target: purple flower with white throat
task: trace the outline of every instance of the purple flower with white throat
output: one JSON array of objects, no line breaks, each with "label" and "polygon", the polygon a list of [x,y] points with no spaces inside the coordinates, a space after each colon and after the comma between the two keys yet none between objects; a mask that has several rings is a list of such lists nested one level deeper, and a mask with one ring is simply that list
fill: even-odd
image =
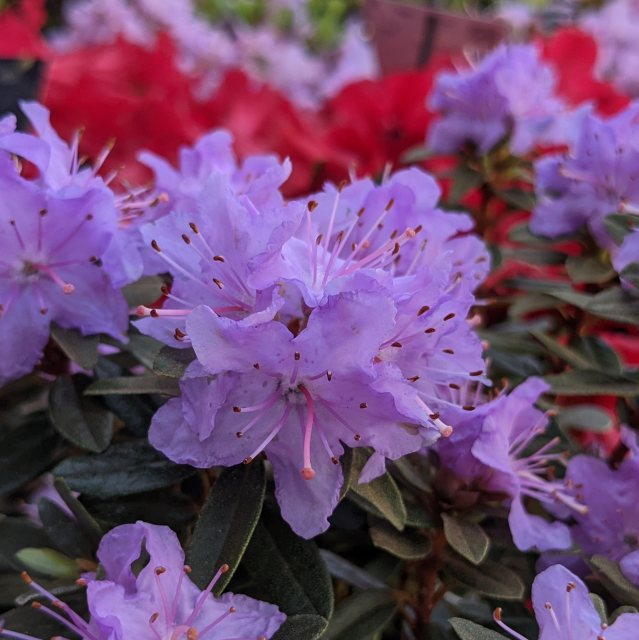
[{"label": "purple flower with white throat", "polygon": [[[635,640],[639,626],[639,613],[624,613],[617,617],[614,623],[610,625],[602,621],[591,599],[586,585],[575,575],[561,565],[553,565],[538,575],[533,582],[532,591],[532,600],[536,619],[540,629],[538,640]],[[493,613],[496,624],[517,640],[527,640],[524,636],[512,629],[503,620],[502,611],[500,607]]]},{"label": "purple flower with white throat", "polygon": [[[104,579],[79,580],[80,584],[87,586],[87,598],[90,617],[88,623],[56,597],[23,573],[24,580],[51,605],[41,603],[37,608],[85,640],[211,640],[269,640],[287,617],[273,605],[240,595],[226,594],[218,598],[212,597],[212,591],[222,574],[230,569],[223,564],[203,591],[188,578],[192,569],[184,564],[184,553],[174,532],[167,527],[138,522],[117,527],[104,536],[97,554],[105,573]],[[20,640],[36,640],[31,636],[3,629],[0,622],[0,636]],[[134,573],[132,565],[140,559],[145,551],[149,560],[139,572]]]},{"label": "purple flower with white throat", "polygon": [[575,499],[567,482],[554,479],[551,469],[552,462],[563,461],[564,455],[553,451],[559,442],[557,437],[539,445],[536,440],[546,432],[548,415],[535,408],[534,403],[550,387],[539,378],[531,378],[507,395],[503,394],[483,405],[460,424],[451,441],[441,443],[437,449],[444,467],[449,468],[461,478],[482,491],[504,496],[504,503],[509,509],[509,523],[515,545],[521,550],[537,549],[542,550],[569,548],[571,544],[570,529],[561,522],[551,522],[526,510],[525,501],[531,499],[553,507],[561,505],[577,513],[585,513],[588,508]]},{"label": "purple flower with white throat", "polygon": [[182,397],[171,400],[154,415],[149,436],[151,443],[173,460],[203,467],[249,463],[264,451],[274,468],[277,498],[284,517],[298,534],[309,538],[328,528],[327,519],[337,504],[343,477],[339,461],[344,445],[371,447],[382,457],[394,459],[421,448],[424,432],[437,428],[423,408],[418,420],[400,412],[391,393],[376,388],[378,375],[374,361],[380,344],[392,329],[395,311],[393,303],[381,288],[377,291],[361,291],[332,296],[311,314],[304,329],[297,336],[281,323],[244,324],[220,317],[205,307],[196,308],[187,320],[187,330],[199,361],[181,382]]},{"label": "purple flower with white throat", "polygon": [[445,72],[439,76],[429,101],[430,108],[441,113],[442,117],[431,128],[428,141],[429,147],[438,153],[455,153],[468,143],[474,144],[479,153],[485,154],[509,134],[512,153],[525,154],[537,144],[565,142],[565,127],[558,126],[563,122],[566,108],[555,93],[556,79],[552,69],[541,60],[535,45],[502,45],[484,58],[475,68],[457,73]]},{"label": "purple flower with white throat", "polygon": [[639,211],[639,150],[637,143],[639,132],[639,104],[635,103],[616,116],[606,120],[591,114],[583,119],[577,141],[570,153],[546,157],[536,163],[537,181],[536,187],[538,202],[530,222],[530,227],[533,232],[543,236],[554,237],[575,232],[586,225],[601,247],[612,249],[616,248],[605,227],[605,219],[609,214],[626,211],[633,214]]},{"label": "purple flower with white throat", "polygon": [[574,514],[575,523],[572,527],[572,537],[582,552],[588,555],[603,555],[620,564],[622,571],[630,581],[639,585],[639,514],[636,508],[635,494],[639,476],[639,459],[635,456],[625,460],[617,469],[613,469],[604,461],[590,456],[580,455],[572,459],[569,464],[566,477],[577,499],[588,508],[587,512]]},{"label": "purple flower with white throat", "polygon": [[239,196],[234,193],[228,177],[220,172],[210,176],[196,201],[183,210],[179,208],[156,222],[142,227],[142,236],[153,249],[158,260],[173,277],[172,286],[163,290],[168,299],[162,309],[138,308],[137,313],[144,318],[136,323],[139,329],[171,346],[180,347],[190,346],[190,338],[184,322],[195,307],[204,303],[220,315],[248,323],[257,323],[271,320],[284,302],[277,292],[276,283],[262,289],[252,286],[251,276],[255,268],[276,258],[282,246],[296,229],[302,208],[295,203],[263,207],[258,210],[248,196]]},{"label": "purple flower with white throat", "polygon": [[110,275],[102,266],[102,258],[116,230],[111,198],[101,189],[84,189],[74,196],[59,197],[50,194],[12,172],[0,172],[0,248],[0,331],[11,338],[0,342],[0,381],[5,382],[31,371],[41,355],[48,338],[50,322],[55,322],[64,328],[78,329],[83,335],[105,333],[117,339],[123,339],[127,324],[128,310],[123,297],[113,286]]}]

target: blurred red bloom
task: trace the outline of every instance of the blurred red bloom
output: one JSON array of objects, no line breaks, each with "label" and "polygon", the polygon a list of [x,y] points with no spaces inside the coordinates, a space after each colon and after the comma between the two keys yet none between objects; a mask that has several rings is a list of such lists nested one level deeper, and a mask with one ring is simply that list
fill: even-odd
[{"label": "blurred red bloom", "polygon": [[0,58],[12,59],[19,58],[31,58],[42,59],[46,57],[48,52],[47,46],[40,32],[46,20],[47,16],[44,6],[44,0],[21,0],[17,5],[0,11]]},{"label": "blurred red bloom", "polygon": [[340,164],[330,164],[327,171],[332,179],[339,180],[345,176],[345,171],[353,167],[357,174],[380,174],[388,162],[398,165],[403,154],[409,149],[424,144],[426,132],[434,115],[426,109],[426,100],[437,74],[451,65],[448,59],[440,58],[421,70],[395,74],[376,80],[361,81],[347,86],[325,106],[324,115],[329,124],[328,140],[339,155]]},{"label": "blurred red bloom", "polygon": [[191,81],[175,67],[173,45],[167,36],[160,36],[151,50],[122,41],[55,56],[50,63],[44,85],[42,100],[51,111],[52,123],[62,137],[69,139],[78,128],[84,128],[80,149],[83,154],[94,158],[110,140],[115,139],[116,144],[105,165],[105,171],[120,169],[120,178],[136,183],[146,181],[150,176],[149,171],[137,162],[136,155],[141,149],[148,149],[173,161],[180,146],[194,142],[207,128],[199,120],[199,105],[191,98]]},{"label": "blurred red bloom", "polygon": [[596,109],[601,115],[613,115],[629,104],[630,99],[619,92],[610,84],[595,78],[594,71],[597,55],[597,46],[595,40],[589,35],[575,28],[566,28],[560,30],[540,43],[544,59],[553,66],[558,75],[559,84],[558,89],[560,95],[570,104],[575,106],[591,100],[594,104]]}]

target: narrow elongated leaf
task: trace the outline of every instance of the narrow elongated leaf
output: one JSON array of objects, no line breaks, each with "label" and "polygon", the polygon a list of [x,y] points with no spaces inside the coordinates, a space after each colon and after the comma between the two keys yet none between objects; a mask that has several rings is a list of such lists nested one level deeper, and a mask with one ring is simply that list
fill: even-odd
[{"label": "narrow elongated leaf", "polygon": [[314,542],[300,538],[294,534],[276,511],[265,507],[263,513],[245,553],[242,565],[253,580],[252,585],[244,591],[254,597],[277,604],[283,612],[290,616],[302,614],[314,615],[329,619],[333,609],[333,591],[330,577]]},{"label": "narrow elongated leaf", "polygon": [[79,575],[79,568],[72,559],[56,550],[49,548],[38,548],[26,547],[16,553],[16,557],[20,562],[26,566],[28,570],[36,573],[54,578],[77,578]]},{"label": "narrow elongated leaf", "polygon": [[73,444],[93,452],[102,452],[110,443],[113,431],[114,416],[96,400],[82,396],[72,377],[68,376],[62,376],[57,378],[51,390],[49,400],[49,408],[51,420],[57,431]]},{"label": "narrow elongated leaf", "polygon": [[454,630],[461,640],[507,640],[506,637],[501,634],[481,626],[471,621],[461,618],[451,618],[449,621]]},{"label": "narrow elongated leaf", "polygon": [[445,535],[448,542],[455,551],[474,564],[479,565],[484,561],[488,553],[490,545],[490,540],[488,536],[480,525],[463,519],[453,517],[447,514],[442,514]]},{"label": "narrow elongated leaf", "polygon": [[79,332],[74,330],[64,329],[54,324],[51,327],[51,336],[66,355],[72,360],[85,369],[92,369],[96,364],[98,360],[98,354],[99,336],[82,336]]},{"label": "narrow elongated leaf", "polygon": [[403,530],[406,523],[407,515],[406,508],[401,494],[397,485],[392,477],[387,473],[368,483],[359,483],[359,476],[369,456],[366,452],[360,449],[351,450],[347,459],[345,473],[346,479],[344,488],[350,488],[354,500],[362,507],[374,515],[387,519],[397,530]]},{"label": "narrow elongated leaf", "polygon": [[627,605],[639,607],[639,589],[629,582],[623,574],[616,563],[603,556],[594,556],[590,561],[591,566],[596,570],[602,583],[615,598]]},{"label": "narrow elongated leaf", "polygon": [[29,480],[37,476],[52,464],[56,451],[56,445],[61,441],[55,431],[43,420],[27,424],[14,429],[0,429],[0,495],[13,491]]},{"label": "narrow elongated leaf", "polygon": [[165,487],[181,481],[194,473],[193,469],[185,465],[176,465],[144,442],[117,443],[101,454],[69,458],[65,460],[54,469],[55,475],[63,477],[71,488],[80,492],[104,498],[144,492]]},{"label": "narrow elongated leaf", "polygon": [[371,540],[375,546],[384,550],[399,558],[406,560],[415,560],[423,558],[427,556],[431,549],[431,540],[421,533],[412,529],[406,529],[401,532],[397,531],[394,527],[384,520],[374,518],[370,529]]},{"label": "narrow elongated leaf", "polygon": [[222,564],[228,564],[230,568],[228,572],[222,575],[215,587],[215,593],[220,594],[229,582],[241,559],[250,540],[261,513],[266,484],[264,466],[260,461],[250,465],[243,465],[225,470],[217,479],[197,522],[187,553],[187,562],[192,568],[191,579],[204,589]]},{"label": "narrow elongated leaf", "polygon": [[73,514],[79,526],[87,538],[92,544],[96,549],[102,537],[102,531],[100,527],[82,504],[72,493],[64,479],[60,478],[54,478],[54,486],[63,501]]},{"label": "narrow elongated leaf", "polygon": [[180,392],[177,380],[164,376],[149,375],[117,377],[99,380],[91,384],[85,391],[85,395],[92,396],[115,394],[155,394],[171,396],[178,396]]},{"label": "narrow elongated leaf", "polygon": [[155,359],[163,346],[162,343],[151,337],[135,332],[131,332],[129,336],[129,342],[122,346],[124,350],[134,355],[137,360],[147,369],[152,370]]},{"label": "narrow elongated leaf", "polygon": [[610,374],[600,371],[576,369],[559,374],[546,376],[546,381],[550,383],[553,392],[560,395],[577,395],[581,396],[602,395],[614,395],[628,397],[639,395],[639,383],[620,375]]},{"label": "narrow elongated leaf", "polygon": [[345,600],[335,612],[324,635],[321,640],[367,640],[376,633],[384,629],[394,616],[398,605],[394,598],[392,591],[388,589],[377,589],[357,592]]},{"label": "narrow elongated leaf", "polygon": [[521,600],[525,593],[525,586],[518,574],[505,565],[496,562],[486,561],[478,567],[466,561],[461,557],[447,554],[445,572],[460,582],[482,594],[498,600]]},{"label": "narrow elongated leaf", "polygon": [[92,557],[95,548],[76,520],[58,505],[47,498],[42,498],[38,504],[38,513],[44,529],[52,544],[57,550],[72,558],[81,557]]},{"label": "narrow elongated leaf", "polygon": [[157,374],[174,378],[181,378],[189,364],[195,359],[195,354],[192,348],[178,349],[164,346],[158,353],[153,363],[153,371]]},{"label": "narrow elongated leaf", "polygon": [[327,626],[328,622],[325,618],[316,615],[302,614],[287,617],[286,621],[271,640],[318,640],[323,637],[323,633]]},{"label": "narrow elongated leaf", "polygon": [[569,256],[566,260],[565,266],[569,276],[574,283],[605,283],[615,276],[615,272],[611,265],[600,260],[592,256],[580,257],[582,256]]},{"label": "narrow elongated leaf", "polygon": [[612,424],[612,418],[608,412],[595,405],[585,404],[562,408],[557,417],[557,423],[563,429],[568,428],[597,433],[605,432],[611,428]]},{"label": "narrow elongated leaf", "polygon": [[122,292],[129,306],[134,308],[140,305],[148,305],[156,301],[163,295],[161,289],[165,281],[160,276],[146,276],[141,278],[137,281],[123,288]]},{"label": "narrow elongated leaf", "polygon": [[320,553],[331,575],[356,587],[364,589],[382,589],[387,586],[380,580],[365,570],[352,563],[348,560],[326,549],[320,549]]}]

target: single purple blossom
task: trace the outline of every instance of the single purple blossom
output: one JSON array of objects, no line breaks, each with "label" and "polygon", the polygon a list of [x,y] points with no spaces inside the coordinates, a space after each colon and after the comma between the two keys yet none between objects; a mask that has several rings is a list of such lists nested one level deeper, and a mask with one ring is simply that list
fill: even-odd
[{"label": "single purple blossom", "polygon": [[634,497],[635,489],[639,480],[639,459],[633,456],[625,461],[616,469],[611,469],[605,461],[590,456],[580,455],[570,460],[566,477],[577,499],[588,508],[587,512],[574,514],[575,523],[572,527],[572,537],[582,552],[588,555],[603,555],[616,562],[620,562],[622,570],[630,580],[639,585],[639,514],[636,509]]},{"label": "single purple blossom", "polygon": [[195,201],[183,210],[179,208],[152,224],[143,226],[141,233],[148,246],[153,248],[157,260],[173,277],[172,286],[163,290],[168,299],[162,309],[138,308],[138,314],[144,318],[136,323],[139,329],[171,346],[184,347],[191,345],[185,322],[192,309],[205,303],[218,314],[248,323],[257,323],[271,320],[284,302],[277,290],[276,283],[262,289],[252,286],[250,278],[254,269],[276,257],[284,243],[296,229],[302,209],[293,202],[275,206],[263,206],[259,211],[247,195],[236,196],[227,176],[222,173],[212,173]]},{"label": "single purple blossom", "polygon": [[565,104],[555,95],[556,80],[553,70],[541,60],[538,50],[534,45],[502,45],[488,55],[473,69],[455,73],[446,72],[440,75],[429,101],[429,107],[441,113],[442,117],[431,128],[428,141],[429,147],[438,153],[455,153],[466,143],[473,143],[481,154],[486,153],[506,136],[511,135],[510,146],[514,154],[526,154],[537,144],[563,142],[565,134],[557,124],[566,113]]},{"label": "single purple blossom", "polygon": [[[602,621],[589,595],[587,587],[577,576],[561,565],[554,565],[542,572],[535,578],[532,588],[532,600],[536,619],[540,629],[538,640],[635,640],[639,624],[639,614],[625,613],[618,616],[614,623],[609,625]],[[528,640],[523,636],[505,624],[502,619],[502,611],[499,607],[494,614],[495,622],[517,640]]]},{"label": "single purple blossom", "polygon": [[[201,591],[189,578],[190,568],[184,564],[184,553],[174,532],[167,527],[138,522],[117,527],[103,537],[97,555],[105,573],[104,579],[79,580],[80,584],[86,585],[90,618],[87,622],[56,597],[23,573],[24,580],[54,608],[40,603],[39,609],[85,640],[201,640],[269,640],[287,617],[273,605],[240,595],[226,594],[218,598],[212,597],[212,590],[222,574],[230,569],[223,564],[205,589]],[[6,630],[0,622],[0,636],[20,640],[36,640],[31,636]],[[145,550],[149,561],[139,572],[133,573],[133,564],[140,559]]]},{"label": "single purple blossom", "polygon": [[84,335],[104,333],[123,340],[128,322],[128,310],[123,297],[113,286],[109,275],[102,267],[101,259],[115,232],[111,197],[101,189],[81,190],[77,196],[58,197],[50,194],[12,172],[0,172],[0,185],[3,195],[0,206],[0,325],[3,335],[12,337],[0,343],[1,381],[5,382],[31,371],[41,355],[48,338],[50,322],[55,322],[64,328],[77,329]]},{"label": "single purple blossom", "polygon": [[552,508],[564,506],[577,513],[585,513],[587,508],[575,500],[566,482],[554,479],[550,471],[550,462],[563,459],[563,454],[551,452],[558,443],[557,437],[536,447],[536,439],[545,432],[549,416],[534,407],[534,402],[550,387],[539,378],[531,378],[507,395],[501,395],[478,409],[459,425],[450,442],[443,442],[437,447],[443,466],[449,468],[461,478],[485,491],[506,496],[504,502],[509,508],[509,523],[515,544],[521,550],[537,549],[541,550],[569,548],[571,544],[570,529],[561,522],[551,522],[540,516],[528,512],[525,506],[526,499],[533,499]]},{"label": "single purple blossom", "polygon": [[575,232],[586,225],[599,244],[604,248],[613,249],[615,245],[605,228],[604,222],[607,215],[621,211],[635,212],[639,204],[639,149],[636,145],[636,139],[639,134],[639,104],[633,104],[617,115],[607,121],[589,113],[583,120],[577,142],[569,154],[548,156],[536,163],[537,181],[536,187],[538,202],[530,222],[531,231],[540,235],[552,237]]},{"label": "single purple blossom", "polygon": [[187,329],[201,365],[181,382],[182,397],[170,400],[154,417],[149,437],[152,444],[172,459],[200,467],[249,463],[264,450],[274,468],[277,497],[284,517],[298,534],[309,538],[328,528],[327,518],[336,506],[343,478],[339,461],[344,445],[372,447],[379,455],[393,459],[421,448],[424,437],[439,433],[440,425],[427,409],[415,405],[413,417],[399,411],[392,394],[377,388],[378,376],[374,359],[380,345],[393,326],[394,306],[383,290],[348,293],[332,296],[312,313],[304,330],[295,336],[278,321],[245,326],[218,316],[204,306],[195,310],[187,319]]}]

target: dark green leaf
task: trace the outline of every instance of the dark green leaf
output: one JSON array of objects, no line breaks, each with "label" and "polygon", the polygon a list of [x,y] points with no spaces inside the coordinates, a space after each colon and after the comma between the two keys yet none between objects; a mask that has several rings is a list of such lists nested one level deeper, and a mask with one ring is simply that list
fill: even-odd
[{"label": "dark green leaf", "polygon": [[178,349],[164,346],[157,355],[153,363],[153,371],[157,374],[174,378],[181,378],[189,364],[195,359],[195,354],[192,348]]},{"label": "dark green leaf", "polygon": [[482,594],[498,600],[521,600],[524,596],[526,590],[523,582],[518,574],[504,564],[486,560],[480,567],[469,563],[459,556],[447,554],[445,572],[461,583]]},{"label": "dark green leaf", "polygon": [[129,340],[122,348],[126,351],[134,355],[137,360],[147,369],[152,370],[155,359],[160,351],[163,347],[162,343],[149,336],[133,332],[129,336]]},{"label": "dark green leaf", "polygon": [[623,269],[620,273],[621,278],[627,283],[629,283],[635,287],[635,288],[639,289],[639,262],[634,262]]},{"label": "dark green leaf", "polygon": [[398,606],[391,591],[387,589],[377,589],[357,592],[342,602],[330,621],[322,640],[369,640],[372,635],[385,628],[394,616]]},{"label": "dark green leaf", "polygon": [[587,360],[589,364],[582,368],[589,368],[602,371],[613,374],[622,373],[622,364],[619,356],[615,350],[613,349],[600,338],[592,336],[578,336],[571,345],[574,350],[578,351],[581,356]]},{"label": "dark green leaf", "polygon": [[639,225],[639,217],[633,214],[621,213],[614,213],[604,218],[604,224],[608,233],[617,244],[621,244],[627,234],[631,232],[633,228]]},{"label": "dark green leaf", "polygon": [[452,172],[452,187],[449,196],[449,200],[453,203],[459,202],[467,193],[471,189],[481,186],[484,182],[484,177],[478,172],[468,168],[465,164],[461,164]]},{"label": "dark green leaf", "polygon": [[572,281],[579,284],[584,283],[604,283],[615,277],[615,272],[610,263],[603,262],[592,256],[569,256],[565,263],[566,269]]},{"label": "dark green leaf", "polygon": [[11,569],[15,571],[20,571],[27,568],[16,560],[15,555],[19,550],[25,547],[47,547],[50,543],[44,531],[28,520],[0,515],[0,570],[6,570]]},{"label": "dark green leaf", "polygon": [[557,417],[557,423],[563,429],[576,429],[582,431],[601,433],[609,430],[612,425],[612,419],[609,413],[605,410],[596,405],[583,404],[561,408],[560,412]]},{"label": "dark green leaf", "polygon": [[77,521],[59,506],[47,498],[42,498],[38,504],[38,513],[44,529],[51,542],[56,549],[70,557],[91,557],[95,549],[91,541],[82,530]]},{"label": "dark green leaf", "polygon": [[70,376],[61,376],[56,379],[50,393],[49,406],[51,420],[57,431],[73,444],[93,452],[101,452],[109,445],[112,437],[114,416],[95,399],[83,397]]},{"label": "dark green leaf", "polygon": [[243,566],[254,581],[249,593],[254,597],[277,604],[283,612],[289,615],[305,614],[316,615],[329,619],[333,609],[333,591],[330,577],[314,542],[296,536],[275,510],[265,509],[244,555]]},{"label": "dark green leaf", "polygon": [[91,369],[96,365],[98,358],[98,354],[99,336],[82,336],[78,331],[65,329],[53,324],[51,327],[51,336],[68,358],[72,360],[85,369]]},{"label": "dark green leaf", "polygon": [[481,564],[487,556],[490,545],[490,539],[483,529],[479,524],[462,519],[454,517],[444,513],[442,517],[446,539],[450,545],[455,551],[475,565]]},{"label": "dark green leaf", "polygon": [[146,375],[135,376],[117,377],[99,380],[93,383],[86,389],[85,394],[91,396],[114,394],[156,394],[172,396],[178,396],[180,392],[177,380],[164,376],[158,376],[150,374]]},{"label": "dark green leaf", "polygon": [[271,640],[318,640],[323,637],[323,633],[328,623],[326,619],[320,616],[307,614],[288,616],[286,620]]},{"label": "dark green leaf", "polygon": [[496,195],[505,202],[517,210],[526,211],[531,211],[535,204],[534,195],[532,192],[528,192],[517,189],[508,189],[506,190],[498,191]]},{"label": "dark green leaf", "polygon": [[619,616],[627,613],[631,614],[635,614],[639,613],[639,611],[636,607],[628,606],[624,605],[619,607],[613,611],[609,618],[608,623],[610,625],[614,624],[614,623]]},{"label": "dark green leaf", "polygon": [[489,629],[487,629],[471,621],[460,618],[451,618],[449,621],[454,630],[461,640],[506,640],[505,636]]},{"label": "dark green leaf", "polygon": [[16,559],[26,566],[28,571],[55,578],[77,578],[79,575],[79,568],[72,559],[56,550],[49,548],[42,548],[24,547],[16,553]]},{"label": "dark green leaf", "polygon": [[591,368],[591,364],[588,358],[575,349],[571,347],[562,344],[554,338],[540,331],[531,331],[532,335],[548,349],[552,353],[568,364],[572,366],[584,368]]},{"label": "dark green leaf", "polygon": [[165,487],[181,481],[194,473],[193,469],[185,465],[175,465],[145,442],[116,443],[100,454],[67,458],[53,470],[55,474],[64,478],[71,488],[80,492],[104,498],[126,495],[148,491]]},{"label": "dark green leaf", "polygon": [[221,565],[227,563],[231,569],[220,578],[215,588],[215,593],[219,594],[224,590],[240,562],[253,533],[261,512],[266,483],[264,466],[260,461],[249,465],[242,465],[225,470],[217,479],[198,520],[187,551],[187,562],[192,568],[191,578],[199,586],[204,589]]},{"label": "dark green leaf", "polygon": [[102,538],[102,530],[85,508],[73,494],[64,479],[60,478],[54,478],[54,486],[63,501],[73,514],[80,528],[95,549]]},{"label": "dark green leaf", "polygon": [[603,395],[615,395],[627,397],[639,396],[639,383],[623,376],[605,373],[601,371],[575,369],[560,374],[545,376],[546,381],[550,383],[553,392],[559,395],[576,395],[580,396]]},{"label": "dark green leaf", "polygon": [[158,276],[146,276],[123,288],[122,292],[130,309],[142,305],[148,305],[156,301],[163,295],[161,289],[164,283],[163,279]]},{"label": "dark green leaf", "polygon": [[348,560],[326,549],[320,549],[320,553],[331,575],[353,586],[363,589],[370,589],[385,588],[386,586],[382,581],[365,570],[359,567]]},{"label": "dark green leaf", "polygon": [[406,529],[400,532],[384,520],[376,518],[372,518],[372,523],[370,529],[371,540],[375,546],[384,550],[401,559],[408,560],[416,560],[426,557],[430,551],[432,546],[430,539],[421,533],[412,529]]},{"label": "dark green leaf", "polygon": [[361,449],[351,449],[346,462],[344,490],[350,489],[353,498],[359,506],[376,515],[385,518],[398,530],[402,530],[406,523],[407,513],[402,496],[393,478],[387,473],[368,483],[359,483],[358,480],[361,472],[369,456],[367,452]]},{"label": "dark green leaf", "polygon": [[597,571],[600,581],[606,588],[619,602],[639,608],[639,589],[632,585],[622,573],[617,564],[604,556],[594,556],[590,561],[591,566]]},{"label": "dark green leaf", "polygon": [[55,431],[43,420],[30,423],[14,429],[0,429],[0,495],[13,491],[29,480],[37,476],[52,464],[59,439]]},{"label": "dark green leaf", "polygon": [[590,593],[589,596],[599,616],[602,623],[607,623],[608,621],[607,611],[605,601],[598,595],[594,593]]}]

